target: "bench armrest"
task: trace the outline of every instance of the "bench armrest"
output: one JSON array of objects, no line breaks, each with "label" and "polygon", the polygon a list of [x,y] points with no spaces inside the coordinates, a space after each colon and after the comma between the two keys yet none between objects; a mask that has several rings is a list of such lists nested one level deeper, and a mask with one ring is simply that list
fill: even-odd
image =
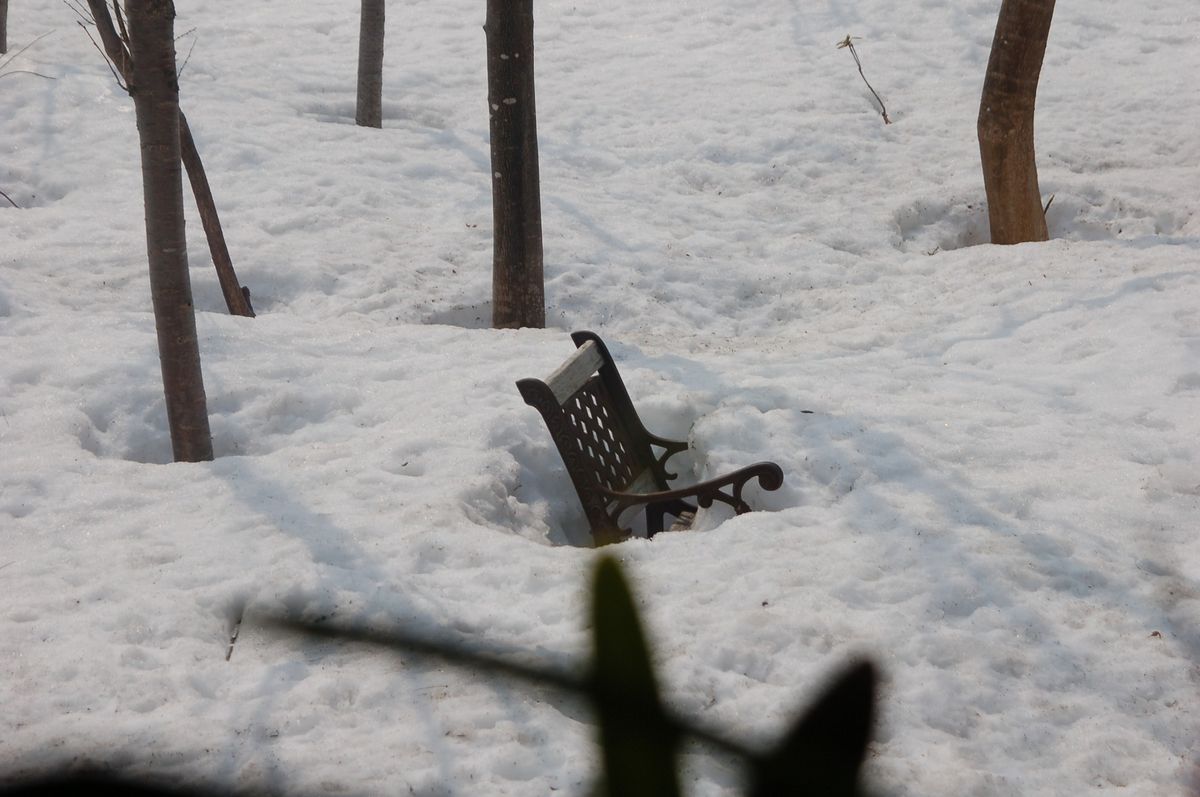
[{"label": "bench armrest", "polygon": [[[769,462],[760,462],[691,486],[674,490],[645,493],[629,493],[600,488],[600,492],[617,504],[610,513],[614,518],[629,507],[676,501],[683,498],[695,498],[702,508],[710,507],[714,501],[720,501],[733,507],[737,515],[752,511],[742,498],[742,491],[747,482],[756,477],[764,490],[772,491],[780,488],[783,481],[783,472],[777,464]],[[671,451],[663,456],[663,461],[675,451]],[[732,488],[727,494],[723,488]]]},{"label": "bench armrest", "polygon": [[667,480],[674,480],[679,475],[666,470],[665,464],[672,455],[689,450],[689,443],[682,441],[678,441],[660,437],[650,432],[646,432],[650,445],[665,449],[663,453],[656,458],[657,466]]}]

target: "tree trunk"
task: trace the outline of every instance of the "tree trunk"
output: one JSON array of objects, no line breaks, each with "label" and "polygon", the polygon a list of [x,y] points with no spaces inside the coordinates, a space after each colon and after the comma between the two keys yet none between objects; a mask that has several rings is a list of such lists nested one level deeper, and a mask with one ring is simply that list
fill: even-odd
[{"label": "tree trunk", "polygon": [[8,0],[0,0],[0,55],[7,53],[8,49],[7,42],[7,22]]},{"label": "tree trunk", "polygon": [[1048,240],[1048,234],[1038,181],[1034,148],[1034,117],[1036,92],[1056,0],[1003,0],[985,78],[978,119],[978,132],[992,243],[1005,244]]},{"label": "tree trunk", "polygon": [[[180,112],[181,154],[189,179],[222,291],[231,314],[254,317],[247,288],[239,284],[223,234],[216,208],[203,165],[185,116]],[[132,82],[132,66],[122,36],[117,31],[104,0],[88,0],[88,4],[105,51],[117,72],[127,85]]]},{"label": "tree trunk", "polygon": [[187,262],[180,145],[180,119],[173,28],[175,12],[172,0],[130,0],[126,7],[132,65],[129,88],[133,96],[140,141],[150,282],[169,425],[175,461],[204,461],[213,457]]},{"label": "tree trunk", "polygon": [[382,128],[382,70],[384,51],[385,0],[362,0],[361,7],[357,94],[356,123],[361,126]]},{"label": "tree trunk", "polygon": [[545,310],[539,174],[535,108],[532,0],[488,0],[485,28],[487,43],[488,97],[490,116],[490,143],[493,195],[493,328],[545,327]]}]

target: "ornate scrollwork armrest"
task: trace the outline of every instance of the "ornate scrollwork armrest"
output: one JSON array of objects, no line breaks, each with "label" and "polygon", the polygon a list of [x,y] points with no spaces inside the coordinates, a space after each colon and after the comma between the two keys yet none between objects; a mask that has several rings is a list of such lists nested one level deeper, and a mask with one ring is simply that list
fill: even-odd
[{"label": "ornate scrollwork armrest", "polygon": [[679,474],[665,470],[666,463],[671,456],[688,450],[690,445],[686,442],[668,439],[646,432],[649,441],[651,445],[664,449],[663,453],[657,457],[656,462],[666,479],[673,480],[677,478]]},{"label": "ornate scrollwork armrest", "polygon": [[[762,489],[772,491],[780,488],[783,481],[783,472],[777,464],[769,462],[760,462],[691,486],[674,490],[645,493],[628,493],[601,488],[601,492],[617,503],[611,513],[614,518],[630,507],[675,501],[685,498],[695,498],[702,508],[710,507],[715,500],[732,506],[738,515],[751,511],[749,506],[742,500],[742,490],[750,480],[757,478]],[[729,493],[724,492],[723,488],[733,488]]]}]

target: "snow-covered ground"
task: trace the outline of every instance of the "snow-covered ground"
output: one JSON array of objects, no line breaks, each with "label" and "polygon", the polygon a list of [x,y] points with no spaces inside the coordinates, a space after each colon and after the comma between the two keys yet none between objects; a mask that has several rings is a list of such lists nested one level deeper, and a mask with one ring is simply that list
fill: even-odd
[{"label": "snow-covered ground", "polygon": [[[0,186],[22,209],[0,204],[0,780],[66,761],[309,793],[584,794],[594,770],[590,718],[577,702],[460,670],[266,631],[253,617],[283,611],[427,631],[541,664],[569,667],[587,653],[584,589],[597,554],[544,425],[513,388],[516,377],[545,375],[572,350],[567,331],[593,328],[607,339],[651,430],[693,440],[695,477],[769,458],[786,471],[784,489],[755,497],[763,513],[702,516],[698,531],[609,547],[635,580],[672,706],[746,738],[768,740],[831,672],[856,655],[872,655],[886,673],[870,779],[886,795],[1174,794],[1195,786],[1200,650],[1200,136],[1200,15],[1193,0],[1059,3],[1039,92],[1037,153],[1052,242],[990,247],[973,129],[999,0],[714,3],[546,0],[537,4],[537,76],[549,329],[489,331],[491,236],[482,1],[389,4],[383,131],[353,126],[358,0],[179,0],[183,101],[206,163],[240,279],[252,289],[258,319],[227,316],[196,218],[189,245],[216,461],[171,465],[146,275],[138,155],[132,105],[61,1],[31,0],[10,7],[11,49],[53,31],[9,66],[49,74],[0,77]],[[741,775],[731,761],[692,749],[682,760],[691,795],[737,794]],[[885,127],[841,40],[849,33],[895,124]],[[248,612],[230,662],[224,654],[240,605]]]}]

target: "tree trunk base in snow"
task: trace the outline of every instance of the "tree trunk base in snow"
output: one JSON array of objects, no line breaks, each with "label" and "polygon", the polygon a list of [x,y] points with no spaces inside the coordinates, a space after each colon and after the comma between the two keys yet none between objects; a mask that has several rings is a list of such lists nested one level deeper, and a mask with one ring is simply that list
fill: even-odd
[{"label": "tree trunk base in snow", "polygon": [[1055,0],[1003,0],[988,63],[977,124],[992,243],[1005,244],[1048,240],[1048,234],[1038,180],[1034,147],[1034,117],[1036,94],[1054,7]]},{"label": "tree trunk base in snow", "polygon": [[1010,244],[1046,241],[1049,236],[1042,204],[1035,159],[1032,129],[1003,137],[991,137],[981,130],[980,135],[981,160],[984,165],[984,179],[992,244]]}]

